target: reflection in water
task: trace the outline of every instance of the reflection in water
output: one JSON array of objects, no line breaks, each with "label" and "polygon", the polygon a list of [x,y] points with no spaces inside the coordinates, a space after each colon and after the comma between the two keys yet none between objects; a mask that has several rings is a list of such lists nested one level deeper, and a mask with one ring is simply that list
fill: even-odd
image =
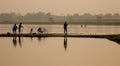
[{"label": "reflection in water", "polygon": [[[30,66],[35,66],[33,65],[40,66],[81,66],[79,65],[86,66],[100,66],[98,65],[102,64],[102,66],[120,66],[120,46],[115,43],[112,42],[105,39],[85,38],[80,38],[62,37],[47,37],[45,38],[45,42],[41,42],[39,45],[40,42],[39,42],[37,37],[33,37],[33,42],[31,42],[30,36],[28,39],[28,37],[21,37],[22,48],[19,49],[19,37],[14,37],[14,42],[17,43],[16,47],[16,49],[13,44],[9,43],[13,41],[13,36],[12,38],[2,37],[4,38],[0,38],[0,43],[1,41],[0,48],[0,53],[1,51],[0,60],[1,61],[0,66],[25,66],[23,65]],[[24,39],[24,41],[23,43],[22,38]],[[64,50],[66,47],[66,51]],[[40,38],[43,39],[43,37]],[[8,38],[7,39],[7,40],[4,39]],[[12,48],[11,46],[12,44]],[[17,42],[16,41],[17,39]]]},{"label": "reflection in water", "polygon": [[[19,37],[13,37],[13,44],[15,47],[16,49],[17,43],[20,47],[21,49],[23,42],[23,41],[22,37],[19,36]],[[45,37],[38,37],[38,41],[40,42],[45,40]],[[31,39],[32,42],[34,40],[32,36]],[[18,40],[16,39],[18,38]]]},{"label": "reflection in water", "polygon": [[19,45],[21,49],[21,44],[22,46],[21,41],[21,37],[19,35]]},{"label": "reflection in water", "polygon": [[119,45],[120,45],[120,41],[118,37],[118,39],[113,38],[115,39],[110,38],[106,38],[109,40],[115,42]]},{"label": "reflection in water", "polygon": [[16,37],[13,37],[13,44],[15,47],[16,49],[17,42]]},{"label": "reflection in water", "polygon": [[[67,37],[64,37],[64,48],[66,52],[67,49]],[[13,37],[13,44],[15,47],[16,49],[17,41],[17,37]],[[18,38],[18,42],[21,49],[22,46],[22,41],[20,35]],[[38,37],[38,41],[41,42],[43,40],[45,40],[45,36],[44,38],[42,37]],[[31,42],[33,40],[32,38]]]},{"label": "reflection in water", "polygon": [[42,38],[40,37],[38,37],[38,41],[41,42]]},{"label": "reflection in water", "polygon": [[[13,37],[13,44],[15,47],[16,49],[17,41],[17,37]],[[18,40],[20,48],[21,48],[22,44],[21,39],[21,37],[18,37]]]},{"label": "reflection in water", "polygon": [[31,37],[31,41],[33,41],[33,37]]},{"label": "reflection in water", "polygon": [[41,42],[43,40],[44,42],[45,38],[46,37],[38,37],[38,41]]},{"label": "reflection in water", "polygon": [[64,37],[64,48],[66,52],[67,49],[67,37]]}]

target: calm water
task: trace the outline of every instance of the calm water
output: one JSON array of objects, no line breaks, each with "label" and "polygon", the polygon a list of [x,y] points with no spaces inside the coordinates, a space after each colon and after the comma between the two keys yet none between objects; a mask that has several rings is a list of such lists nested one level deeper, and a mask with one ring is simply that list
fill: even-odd
[{"label": "calm water", "polygon": [[[92,38],[73,38],[67,37],[69,38],[59,37],[46,37],[48,38],[41,37],[43,38],[38,37],[34,38],[18,37],[0,37],[0,66],[120,66],[120,45],[116,43],[106,39]],[[116,34],[120,33],[119,30],[120,26],[88,26],[85,28],[81,28],[80,26],[76,26],[72,25],[70,26],[69,27],[69,33],[82,34],[111,34],[116,33]],[[62,25],[40,25],[24,25],[23,33],[29,33],[29,31],[31,27],[34,27],[34,32],[36,32],[37,28],[40,26],[44,27],[47,29],[48,29],[49,33],[54,33],[58,32],[59,33],[63,33]],[[0,33],[12,32],[10,27],[13,25],[0,25]],[[79,30],[81,31],[78,31]]]},{"label": "calm water", "polygon": [[[120,26],[110,25],[88,25],[85,27],[83,26],[82,28],[81,25],[68,25],[68,33],[79,34],[120,34]],[[63,33],[63,25],[22,25],[25,27],[22,29],[22,33],[30,33],[30,29],[33,28],[33,32],[36,33],[37,33],[37,29],[40,27],[47,29],[48,33]],[[11,32],[12,34],[12,26],[14,25],[9,24],[11,25],[7,25],[3,24],[1,25],[0,26],[0,33],[4,33]]]}]

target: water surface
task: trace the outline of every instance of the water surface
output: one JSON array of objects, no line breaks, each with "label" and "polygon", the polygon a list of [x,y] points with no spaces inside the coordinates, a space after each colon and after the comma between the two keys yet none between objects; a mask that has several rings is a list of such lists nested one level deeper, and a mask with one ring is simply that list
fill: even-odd
[{"label": "water surface", "polygon": [[[120,28],[119,24],[118,26],[114,25],[88,25],[84,27],[81,27],[81,25],[68,25],[68,33],[75,34],[120,34]],[[49,33],[63,33],[64,29],[63,31],[63,25],[31,25],[23,24],[24,29],[23,27],[22,32],[23,33],[30,33],[30,29],[33,28],[33,32],[36,33],[37,33],[37,29],[40,27],[45,28],[48,32]],[[7,24],[1,24],[0,27],[0,33],[7,33],[8,32],[12,33],[12,26],[14,25],[10,24],[5,25]]]},{"label": "water surface", "polygon": [[[61,37],[35,37],[31,38],[23,37],[0,37],[0,66],[120,66],[120,45],[116,43],[106,39],[98,38],[85,38],[79,37],[79,38]],[[77,34],[120,34],[120,26],[110,25],[112,26],[104,25],[98,25],[100,26],[94,25],[89,25],[85,27],[81,27],[80,25],[69,25],[68,28],[68,33]],[[29,33],[31,28],[32,28],[35,30],[32,32],[37,33],[37,29],[40,27],[43,27],[47,29],[48,31],[48,33],[63,33],[63,25],[24,25],[23,23],[24,28],[22,29],[22,33]],[[12,25],[7,25],[4,24],[0,25],[0,33],[4,33],[11,32],[12,34]]]},{"label": "water surface", "polygon": [[[57,37],[41,38],[26,38],[20,37],[9,38],[1,37],[0,40],[0,66],[120,66],[120,62],[119,64],[120,58],[120,45],[114,42],[110,41],[106,39],[102,39],[88,38],[67,38],[61,37],[55,38]],[[14,38],[14,42],[13,40]]]}]

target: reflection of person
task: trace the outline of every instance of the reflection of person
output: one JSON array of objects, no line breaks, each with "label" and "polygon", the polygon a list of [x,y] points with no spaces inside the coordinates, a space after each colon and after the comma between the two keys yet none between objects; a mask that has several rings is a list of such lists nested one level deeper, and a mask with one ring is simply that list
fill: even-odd
[{"label": "reflection of person", "polygon": [[64,37],[64,47],[66,51],[67,48],[67,37]]},{"label": "reflection of person", "polygon": [[17,26],[18,25],[14,24],[13,29],[13,34],[16,34]]},{"label": "reflection of person", "polygon": [[19,28],[19,35],[21,32],[21,28],[23,28],[22,23],[20,21]]},{"label": "reflection of person", "polygon": [[16,37],[13,37],[13,44],[15,47],[16,49],[17,42]]},{"label": "reflection of person", "polygon": [[64,27],[64,34],[67,34],[67,25],[68,25],[66,21],[65,20]]},{"label": "reflection of person", "polygon": [[19,45],[21,48],[21,37],[19,35]]},{"label": "reflection of person", "polygon": [[17,42],[17,37],[13,37],[13,44],[15,47],[16,48],[18,41],[19,43],[20,49],[22,45],[21,38],[19,35],[18,40]]},{"label": "reflection of person", "polygon": [[42,38],[40,37],[38,37],[38,41],[40,41],[41,43]]}]

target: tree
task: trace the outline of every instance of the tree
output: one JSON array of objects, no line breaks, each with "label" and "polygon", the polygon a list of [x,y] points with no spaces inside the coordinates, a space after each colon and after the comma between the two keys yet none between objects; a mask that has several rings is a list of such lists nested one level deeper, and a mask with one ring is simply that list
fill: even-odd
[{"label": "tree", "polygon": [[104,18],[107,19],[112,19],[112,14],[108,13],[104,15]]},{"label": "tree", "polygon": [[114,13],[116,14],[113,14],[113,18],[116,19],[120,19],[120,15],[118,13]]},{"label": "tree", "polygon": [[76,14],[72,14],[74,15],[72,16],[76,18],[80,16],[79,15],[78,13],[74,13]]},{"label": "tree", "polygon": [[54,22],[53,18],[51,17],[47,20],[50,22]]},{"label": "tree", "polygon": [[102,16],[101,15],[98,15],[96,16],[97,22],[102,22]]}]

